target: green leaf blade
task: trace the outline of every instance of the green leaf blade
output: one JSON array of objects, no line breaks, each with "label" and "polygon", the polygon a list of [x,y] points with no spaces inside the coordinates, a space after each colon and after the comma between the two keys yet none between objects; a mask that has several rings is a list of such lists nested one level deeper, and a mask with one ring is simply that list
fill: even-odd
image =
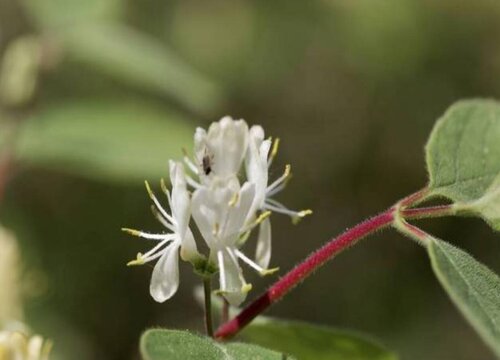
[{"label": "green leaf blade", "polygon": [[428,247],[428,251],[433,269],[438,279],[454,303],[490,348],[500,357],[500,278],[494,273],[467,253],[443,241],[436,239],[432,239]]},{"label": "green leaf blade", "polygon": [[275,351],[269,350],[259,346],[250,344],[240,343],[229,343],[224,345],[227,350],[229,355],[233,357],[234,359],[243,360],[294,360],[296,359],[291,357]]},{"label": "green leaf blade", "polygon": [[435,125],[426,147],[426,158],[429,175],[429,186],[432,195],[443,196],[452,200],[455,204],[457,212],[482,216],[496,231],[500,229],[500,103],[492,100],[476,100],[461,101],[451,106]]},{"label": "green leaf blade", "polygon": [[200,359],[213,360],[233,360],[223,350],[223,349],[215,344],[211,339],[192,334],[186,331],[155,329],[147,331],[141,336],[140,347],[141,354],[144,360],[196,360]]},{"label": "green leaf blade", "polygon": [[430,179],[430,186],[433,192],[450,198],[455,201],[470,201],[481,197],[500,172],[500,103],[490,100],[469,100],[456,103],[436,123],[426,147],[426,156]]},{"label": "green leaf blade", "polygon": [[316,326],[301,322],[293,321],[284,321],[268,318],[250,325],[240,335],[246,340],[264,347],[290,354],[298,359],[333,360],[396,360],[397,356],[389,351],[372,339],[354,333],[321,326]]}]

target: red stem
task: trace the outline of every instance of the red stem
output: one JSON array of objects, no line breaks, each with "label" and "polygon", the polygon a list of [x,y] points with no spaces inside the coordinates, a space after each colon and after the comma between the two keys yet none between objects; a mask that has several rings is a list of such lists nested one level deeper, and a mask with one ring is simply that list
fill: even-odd
[{"label": "red stem", "polygon": [[455,214],[455,209],[450,205],[441,205],[437,206],[420,208],[405,209],[401,211],[401,215],[406,219],[417,219],[433,217],[437,217]]},{"label": "red stem", "polygon": [[339,236],[331,240],[319,249],[310,255],[302,262],[285,275],[273,285],[263,294],[242,311],[240,314],[228,322],[224,323],[215,333],[215,337],[219,339],[226,339],[233,336],[258,315],[270,306],[281,299],[282,297],[329,260],[364,237],[391,224],[394,219],[394,208],[390,208],[384,212],[359,224],[343,233]]}]

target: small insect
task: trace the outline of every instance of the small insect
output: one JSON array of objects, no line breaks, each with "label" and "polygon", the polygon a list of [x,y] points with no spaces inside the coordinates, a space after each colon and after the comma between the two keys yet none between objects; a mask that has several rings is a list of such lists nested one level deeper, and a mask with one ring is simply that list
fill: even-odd
[{"label": "small insect", "polygon": [[206,149],[205,148],[205,153],[202,159],[202,166],[204,174],[207,176],[212,172],[212,156],[209,154],[208,153]]}]

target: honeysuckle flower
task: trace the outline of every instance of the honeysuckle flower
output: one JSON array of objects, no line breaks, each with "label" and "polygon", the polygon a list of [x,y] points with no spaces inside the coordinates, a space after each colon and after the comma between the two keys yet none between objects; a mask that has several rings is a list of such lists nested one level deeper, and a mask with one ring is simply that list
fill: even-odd
[{"label": "honeysuckle flower", "polygon": [[191,210],[191,200],[188,192],[183,164],[170,161],[170,175],[172,186],[172,192],[171,196],[162,180],[162,189],[167,197],[171,211],[170,215],[163,207],[146,181],[146,186],[148,193],[154,204],[153,212],[161,224],[171,232],[167,233],[151,233],[125,228],[123,230],[133,235],[158,242],[153,248],[144,254],[139,253],[136,259],[128,263],[128,265],[141,265],[158,259],[153,271],[150,286],[151,296],[158,302],[164,302],[176,293],[179,283],[179,267],[178,263],[179,249],[181,258],[186,261],[193,261],[199,256],[192,232],[189,228],[189,221]]},{"label": "honeysuckle flower", "polygon": [[[201,184],[206,185],[215,178],[227,178],[236,176],[242,164],[246,151],[248,143],[248,126],[244,120],[234,120],[230,117],[226,116],[219,121],[212,123],[207,131],[202,128],[197,128],[194,136],[195,154],[195,164],[185,156],[185,160],[190,168],[199,178]],[[201,185],[189,178],[191,184],[196,188]]]},{"label": "honeysuckle flower", "polygon": [[52,345],[51,341],[44,340],[40,335],[29,336],[19,331],[11,331],[5,330],[0,332],[0,360],[48,360]]},{"label": "honeysuckle flower", "polygon": [[194,192],[192,200],[193,208],[193,218],[210,250],[210,260],[217,263],[219,271],[220,293],[233,305],[238,306],[246,297],[247,292],[251,289],[251,285],[245,282],[238,259],[242,260],[261,274],[265,274],[268,270],[261,267],[245,256],[238,246],[240,236],[249,230],[245,223],[252,205],[255,194],[255,185],[249,182],[244,183],[240,189],[236,177],[227,180],[217,179],[208,187],[201,187]]},{"label": "honeysuckle flower", "polygon": [[[266,211],[271,211],[291,216],[294,221],[312,213],[311,210],[294,211],[289,209],[271,197],[283,190],[290,176],[290,165],[286,166],[284,174],[268,186],[268,175],[269,169],[276,154],[278,149],[279,139],[275,140],[273,148],[271,149],[272,144],[270,139],[264,140],[264,129],[260,126],[256,125],[251,127],[249,131],[249,142],[245,160],[245,164],[247,179],[255,185],[256,192],[252,206],[252,210],[248,213],[252,217],[256,210]],[[262,268],[268,268],[271,256],[271,226],[270,219],[267,218],[260,223],[256,252],[256,261]]]}]

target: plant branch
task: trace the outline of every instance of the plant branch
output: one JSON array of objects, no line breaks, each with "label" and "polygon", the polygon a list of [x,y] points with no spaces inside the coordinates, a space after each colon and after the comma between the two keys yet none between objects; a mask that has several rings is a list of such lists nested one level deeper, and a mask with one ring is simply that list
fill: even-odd
[{"label": "plant branch", "polygon": [[204,287],[204,297],[205,303],[204,301],[205,309],[205,324],[206,332],[209,337],[213,337],[214,333],[213,332],[212,307],[211,300],[211,278],[209,277],[205,277],[203,281]]},{"label": "plant branch", "polygon": [[457,212],[455,206],[451,205],[442,205],[430,207],[404,209],[400,211],[401,216],[405,219],[414,219],[433,218],[456,215]]},{"label": "plant branch", "polygon": [[215,335],[217,339],[226,339],[233,336],[252,320],[270,306],[280,300],[281,298],[328,261],[332,259],[338,254],[369,234],[386,227],[392,223],[394,219],[395,208],[390,208],[384,212],[357,225],[330,241],[310,255],[302,262],[281,278],[264,293],[247,307],[243,310],[236,317],[220,326]]}]

